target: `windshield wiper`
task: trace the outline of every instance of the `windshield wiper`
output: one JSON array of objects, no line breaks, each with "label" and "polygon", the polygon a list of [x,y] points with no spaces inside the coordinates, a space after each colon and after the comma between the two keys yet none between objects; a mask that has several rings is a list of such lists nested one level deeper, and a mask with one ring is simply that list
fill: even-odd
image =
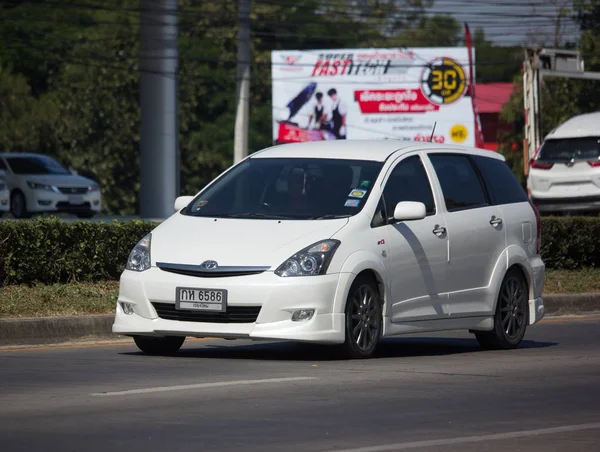
[{"label": "windshield wiper", "polygon": [[308,219],[313,220],[317,220],[336,219],[347,218],[351,216],[351,215],[346,214],[344,215],[338,215],[328,214],[330,215],[326,215],[311,217]]},{"label": "windshield wiper", "polygon": [[271,214],[254,212],[246,212],[244,213],[235,213],[218,215],[214,215],[215,217],[224,218],[250,218],[271,219],[294,219],[294,217],[288,216]]}]

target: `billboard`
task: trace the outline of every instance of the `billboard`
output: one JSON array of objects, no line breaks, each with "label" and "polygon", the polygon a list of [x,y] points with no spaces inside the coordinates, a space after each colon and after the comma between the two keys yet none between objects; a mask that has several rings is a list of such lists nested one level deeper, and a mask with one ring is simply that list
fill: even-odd
[{"label": "billboard", "polygon": [[469,91],[469,55],[466,47],[448,47],[444,48],[412,48],[318,50],[304,51],[272,51],[272,83],[273,139],[274,143],[346,139],[397,139],[411,141],[429,141],[435,124],[432,142],[475,146],[475,117]]}]

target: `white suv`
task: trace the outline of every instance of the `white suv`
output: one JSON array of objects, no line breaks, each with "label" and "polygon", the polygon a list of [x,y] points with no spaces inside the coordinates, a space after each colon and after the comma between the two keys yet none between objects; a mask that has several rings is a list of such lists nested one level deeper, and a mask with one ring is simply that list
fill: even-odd
[{"label": "white suv", "polygon": [[63,212],[72,213],[82,218],[90,218],[101,210],[101,195],[99,185],[91,179],[85,178],[72,173],[55,160],[47,156],[39,154],[17,153],[5,153],[0,155],[0,175],[6,180],[10,194],[10,211],[15,218],[27,218],[34,213],[51,212]]},{"label": "white suv", "polygon": [[524,191],[499,154],[486,151],[427,143],[419,145],[387,141],[339,141],[280,145],[256,153],[226,171],[195,196],[176,199],[176,212],[135,245],[121,276],[113,333],[132,336],[142,352],[159,354],[176,352],[187,336],[283,340],[340,344],[349,357],[371,357],[381,337],[409,333],[458,329],[472,331],[483,347],[512,348],[519,346],[528,325],[538,322],[544,315],[542,296],[545,266],[540,256],[540,220]]},{"label": "white suv", "polygon": [[530,171],[527,183],[530,197],[540,212],[552,213],[591,212],[597,213],[600,209],[600,112],[574,116],[556,128],[546,137],[544,142],[530,163]]}]

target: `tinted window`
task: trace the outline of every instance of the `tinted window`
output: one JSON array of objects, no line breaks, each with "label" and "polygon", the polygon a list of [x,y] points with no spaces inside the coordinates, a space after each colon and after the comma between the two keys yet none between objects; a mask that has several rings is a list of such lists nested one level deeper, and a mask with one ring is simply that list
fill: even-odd
[{"label": "tinted window", "polygon": [[6,168],[6,164],[4,163],[3,159],[0,158],[0,170],[4,170],[8,169]]},{"label": "tinted window", "polygon": [[492,204],[506,204],[523,202],[527,202],[528,199],[525,191],[505,162],[494,158],[475,156],[474,160],[483,177]]},{"label": "tinted window", "polygon": [[33,156],[29,157],[7,157],[8,164],[14,173],[19,175],[32,174],[30,175],[39,174],[51,174],[66,175],[70,173],[56,161],[48,157],[42,156]]},{"label": "tinted window", "polygon": [[439,154],[431,154],[429,157],[434,167],[441,186],[448,211],[460,210],[482,206],[487,204],[486,196],[478,175],[469,157],[461,155]]},{"label": "tinted window", "polygon": [[575,160],[596,160],[600,158],[600,137],[585,137],[583,138],[556,139],[546,140],[540,149],[537,159],[542,160],[554,161]]},{"label": "tinted window", "polygon": [[292,158],[252,158],[243,162],[221,177],[198,196],[183,213],[187,215],[207,217],[262,218],[317,219],[352,216],[359,212],[365,203],[382,166],[381,162],[314,158],[310,159]]},{"label": "tinted window", "polygon": [[403,201],[409,201],[422,202],[426,207],[428,215],[435,214],[435,204],[430,184],[420,157],[414,156],[401,161],[393,170],[386,184],[384,191],[384,197],[386,205],[387,214],[389,217],[393,216],[396,204]]}]

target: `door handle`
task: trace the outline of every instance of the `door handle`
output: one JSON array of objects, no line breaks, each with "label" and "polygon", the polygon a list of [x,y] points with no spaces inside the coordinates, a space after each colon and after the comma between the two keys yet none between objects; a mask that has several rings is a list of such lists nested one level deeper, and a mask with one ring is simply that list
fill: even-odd
[{"label": "door handle", "polygon": [[490,219],[490,224],[495,227],[500,225],[501,223],[502,225],[502,219],[500,218],[492,217],[491,221]]},{"label": "door handle", "polygon": [[438,225],[437,224],[435,228],[432,232],[437,236],[440,237],[446,233],[446,228]]}]

